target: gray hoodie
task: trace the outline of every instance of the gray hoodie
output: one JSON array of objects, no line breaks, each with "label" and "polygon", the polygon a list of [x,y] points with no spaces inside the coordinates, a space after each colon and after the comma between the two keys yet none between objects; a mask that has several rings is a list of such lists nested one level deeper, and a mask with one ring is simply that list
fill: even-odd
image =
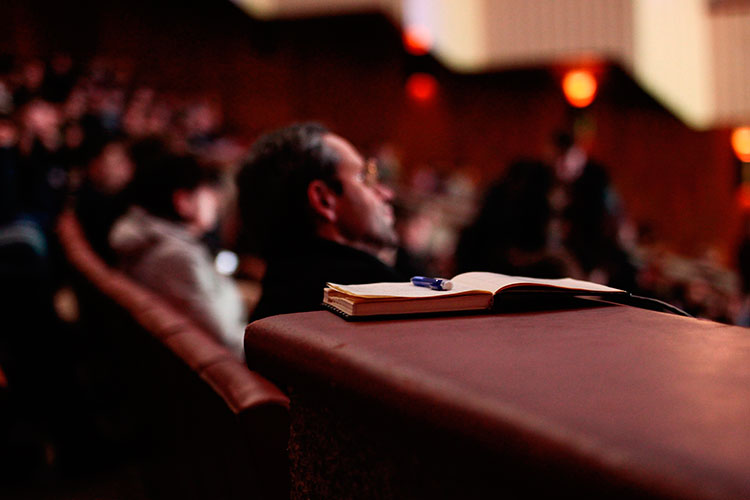
[{"label": "gray hoodie", "polygon": [[244,360],[243,340],[247,314],[241,295],[233,281],[217,272],[208,249],[180,223],[153,216],[138,207],[133,207],[116,222],[109,236],[110,244],[116,254],[119,267],[138,282],[159,294],[173,306],[187,315],[201,327],[214,335],[240,358]]}]

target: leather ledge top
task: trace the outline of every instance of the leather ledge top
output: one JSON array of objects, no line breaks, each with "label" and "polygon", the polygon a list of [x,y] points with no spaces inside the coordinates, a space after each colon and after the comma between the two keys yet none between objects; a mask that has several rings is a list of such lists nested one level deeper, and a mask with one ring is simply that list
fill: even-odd
[{"label": "leather ledge top", "polygon": [[591,467],[656,492],[688,498],[715,499],[750,498],[750,330],[622,306],[589,309],[363,322],[347,322],[326,311],[268,317],[248,325],[244,342],[249,358],[257,354],[285,368],[294,368],[345,387],[415,417],[463,433],[490,446],[526,448],[541,458]]}]

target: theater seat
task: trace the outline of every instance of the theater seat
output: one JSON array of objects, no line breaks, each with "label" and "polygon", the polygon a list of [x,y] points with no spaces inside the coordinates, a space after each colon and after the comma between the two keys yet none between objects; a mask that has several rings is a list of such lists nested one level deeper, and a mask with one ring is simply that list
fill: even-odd
[{"label": "theater seat", "polygon": [[[105,336],[119,335],[111,352],[124,358],[113,362],[127,372],[123,377],[135,390],[147,419],[156,424],[157,432],[172,432],[161,427],[185,428],[173,444],[196,456],[192,464],[179,472],[179,476],[195,483],[181,490],[191,498],[230,497],[288,498],[288,463],[286,454],[289,420],[289,399],[270,381],[251,370],[213,337],[154,293],[138,284],[119,271],[109,268],[91,248],[74,213],[68,209],[59,217],[57,229],[62,248],[72,267],[99,295],[111,302],[132,320],[123,325],[114,318],[100,317],[96,323]],[[245,464],[225,463],[239,460],[235,455],[214,460],[206,453],[222,453],[243,440],[247,450]],[[187,477],[206,473],[209,469],[220,470],[213,485],[203,478]],[[233,478],[247,481],[247,491],[239,491],[226,483]],[[89,314],[97,314],[99,307],[88,308]],[[227,416],[233,417],[228,421],[236,429],[227,428]],[[227,471],[242,466],[248,470]],[[191,438],[195,443],[184,443]]]}]

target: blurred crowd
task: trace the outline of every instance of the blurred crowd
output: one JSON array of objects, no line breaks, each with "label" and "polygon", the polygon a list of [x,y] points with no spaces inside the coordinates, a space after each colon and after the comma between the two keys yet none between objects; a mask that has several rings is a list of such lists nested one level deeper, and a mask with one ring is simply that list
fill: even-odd
[{"label": "blurred crowd", "polygon": [[[36,59],[21,61],[5,58],[0,69],[0,164],[2,179],[0,223],[4,251],[30,252],[30,269],[46,269],[55,281],[57,252],[53,233],[55,218],[66,203],[74,203],[94,248],[106,255],[106,234],[111,223],[125,210],[127,203],[125,189],[134,175],[135,164],[152,154],[157,140],[176,153],[192,155],[219,165],[236,158],[240,148],[218,134],[221,124],[220,108],[208,100],[191,100],[157,92],[152,88],[135,85],[131,74],[106,61],[96,60],[85,66],[78,65],[68,54],[58,53],[46,61]],[[19,256],[15,261],[4,260],[9,272],[20,272]]]},{"label": "blurred crowd", "polygon": [[[561,133],[554,139],[555,153],[550,158],[521,160],[504,168],[502,177],[486,189],[480,187],[480,176],[458,167],[449,175],[441,175],[429,167],[411,169],[408,179],[398,164],[398,154],[385,145],[378,154],[385,182],[393,186],[405,269],[446,276],[471,269],[540,277],[570,276],[602,283],[668,301],[697,316],[730,323],[747,321],[742,289],[736,273],[723,267],[709,251],[703,259],[684,259],[663,249],[646,228],[637,228],[629,218],[603,166],[591,160],[570,133]],[[221,108],[208,99],[187,99],[139,85],[131,73],[99,59],[83,65],[61,52],[48,60],[0,58],[0,244],[2,272],[13,281],[35,276],[52,293],[65,283],[54,235],[55,218],[67,203],[74,206],[91,244],[105,259],[112,260],[106,236],[115,220],[126,212],[129,202],[127,188],[139,164],[147,163],[158,147],[193,157],[229,177],[245,150],[223,134]],[[204,238],[213,249],[235,244],[231,219],[222,229],[210,233]],[[242,270],[256,281],[262,273],[262,264],[251,258]],[[223,193],[224,202],[231,205],[231,195]]]},{"label": "blurred crowd", "polygon": [[[0,447],[10,450],[0,458],[1,479],[13,478],[15,470],[25,470],[27,464],[54,463],[59,443],[50,446],[50,436],[72,437],[69,450],[85,448],[83,436],[94,435],[95,424],[81,417],[97,414],[87,405],[97,405],[74,388],[86,386],[72,361],[87,356],[81,350],[84,337],[78,326],[78,305],[70,284],[71,277],[55,232],[56,218],[66,208],[74,209],[90,244],[104,259],[113,264],[115,259],[107,238],[113,223],[127,212],[134,194],[130,190],[140,166],[154,164],[167,156],[189,158],[215,172],[218,180],[231,176],[227,166],[236,163],[244,150],[231,139],[221,134],[222,118],[219,106],[204,96],[193,98],[137,85],[133,75],[115,61],[94,60],[84,66],[63,52],[44,60],[0,56],[0,307],[4,324],[0,338],[0,389],[11,385],[14,391],[0,391],[0,402],[4,409],[0,416]],[[223,238],[217,230],[205,235],[205,241],[215,249]],[[174,177],[155,171],[153,186],[160,179]],[[60,414],[54,419],[44,417],[52,407]],[[5,399],[15,399],[18,404],[3,405]]]}]

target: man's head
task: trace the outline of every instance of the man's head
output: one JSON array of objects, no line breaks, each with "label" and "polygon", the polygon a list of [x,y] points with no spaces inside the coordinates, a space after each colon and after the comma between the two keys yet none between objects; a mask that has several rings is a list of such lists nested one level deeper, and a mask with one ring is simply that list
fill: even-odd
[{"label": "man's head", "polygon": [[190,231],[197,235],[201,235],[213,229],[218,219],[220,208],[220,199],[219,178],[216,172],[201,165],[192,157],[172,155],[174,154],[152,155],[147,162],[141,161],[138,165],[135,177],[130,188],[133,202],[155,216],[184,223]]},{"label": "man's head", "polygon": [[113,195],[122,191],[129,184],[133,177],[135,168],[131,158],[127,143],[123,140],[114,140],[109,142],[99,144],[92,148],[91,154],[92,158],[88,164],[87,175],[93,186],[104,194]]},{"label": "man's head", "polygon": [[245,228],[259,246],[258,250],[265,255],[296,248],[311,237],[319,237],[374,253],[397,244],[392,209],[389,202],[393,194],[378,182],[376,164],[365,161],[350,143],[319,125],[310,123],[290,126],[265,135],[254,146],[238,178],[241,211]]}]

